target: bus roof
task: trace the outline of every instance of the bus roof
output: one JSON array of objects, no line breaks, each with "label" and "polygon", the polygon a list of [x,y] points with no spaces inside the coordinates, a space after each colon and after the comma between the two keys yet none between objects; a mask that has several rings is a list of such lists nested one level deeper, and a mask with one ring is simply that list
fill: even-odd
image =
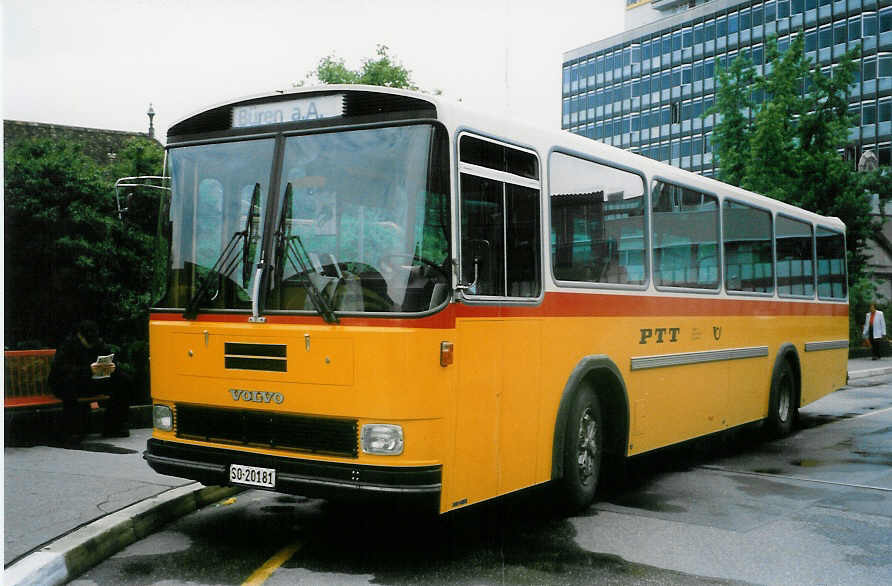
[{"label": "bus roof", "polygon": [[248,108],[296,100],[309,95],[341,94],[351,97],[360,95],[378,97],[377,103],[363,107],[371,113],[384,111],[388,108],[405,113],[429,111],[429,117],[435,117],[442,122],[453,132],[467,131],[477,133],[534,150],[545,158],[553,149],[585,156],[640,172],[650,181],[657,178],[723,197],[727,196],[784,214],[798,217],[839,230],[846,230],[843,222],[837,218],[819,215],[772,198],[767,197],[606,144],[562,130],[540,128],[502,116],[487,114],[471,109],[460,103],[438,96],[404,89],[354,84],[340,84],[289,89],[243,97],[219,103],[197,111],[180,119],[169,128],[168,141],[198,127],[195,122],[209,119],[230,121],[236,108],[244,107]]}]

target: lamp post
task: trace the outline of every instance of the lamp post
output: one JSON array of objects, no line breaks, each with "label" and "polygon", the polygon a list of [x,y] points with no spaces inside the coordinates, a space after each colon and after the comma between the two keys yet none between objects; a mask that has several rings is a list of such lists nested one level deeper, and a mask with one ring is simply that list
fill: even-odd
[{"label": "lamp post", "polygon": [[153,139],[155,138],[155,130],[153,124],[153,119],[155,115],[155,112],[153,108],[151,102],[147,111],[147,115],[149,119],[148,138]]}]

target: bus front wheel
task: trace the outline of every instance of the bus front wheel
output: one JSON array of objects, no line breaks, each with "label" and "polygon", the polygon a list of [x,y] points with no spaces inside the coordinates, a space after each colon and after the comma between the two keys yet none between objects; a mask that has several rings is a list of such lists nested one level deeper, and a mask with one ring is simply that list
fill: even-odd
[{"label": "bus front wheel", "polygon": [[768,418],[766,424],[768,433],[773,437],[782,437],[787,435],[791,432],[797,409],[796,405],[795,378],[793,370],[788,360],[782,360],[773,374],[770,394]]},{"label": "bus front wheel", "polygon": [[575,513],[589,506],[593,500],[597,486],[601,463],[604,440],[604,432],[599,401],[591,389],[581,389],[574,397],[566,427],[564,445],[564,472],[561,482],[563,502],[568,512]]}]

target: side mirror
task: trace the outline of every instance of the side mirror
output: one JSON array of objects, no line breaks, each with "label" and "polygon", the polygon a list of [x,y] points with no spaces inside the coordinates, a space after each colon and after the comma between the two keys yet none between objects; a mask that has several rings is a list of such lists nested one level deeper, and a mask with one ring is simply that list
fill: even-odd
[{"label": "side mirror", "polygon": [[469,291],[473,294],[476,290],[479,278],[479,267],[483,259],[490,254],[491,245],[489,241],[484,239],[472,239],[467,241],[462,247],[463,254],[469,254],[473,262],[474,280],[470,284],[465,281],[461,282],[456,285],[456,290],[464,292]]},{"label": "side mirror", "polygon": [[117,180],[114,186],[117,211],[119,220],[123,221],[124,217],[130,209],[133,202],[134,194],[135,190],[147,188],[166,192],[170,192],[169,177],[163,176],[140,176],[138,177],[125,177]]},{"label": "side mirror", "polygon": [[133,196],[133,192],[128,192],[122,197],[120,194],[116,193],[116,200],[117,210],[119,221],[123,221],[125,216],[129,211]]}]

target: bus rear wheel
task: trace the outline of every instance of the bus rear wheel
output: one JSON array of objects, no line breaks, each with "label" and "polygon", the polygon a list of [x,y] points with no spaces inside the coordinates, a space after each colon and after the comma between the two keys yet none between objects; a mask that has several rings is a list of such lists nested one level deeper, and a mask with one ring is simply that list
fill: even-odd
[{"label": "bus rear wheel", "polygon": [[787,360],[783,360],[773,373],[769,404],[769,411],[766,425],[768,433],[773,437],[782,437],[787,435],[791,432],[797,409],[795,403],[795,378],[792,367]]},{"label": "bus rear wheel", "polygon": [[566,512],[575,513],[589,506],[594,498],[601,466],[604,432],[599,401],[591,389],[582,389],[574,397],[567,424],[564,442],[564,473],[561,482],[561,490]]}]

